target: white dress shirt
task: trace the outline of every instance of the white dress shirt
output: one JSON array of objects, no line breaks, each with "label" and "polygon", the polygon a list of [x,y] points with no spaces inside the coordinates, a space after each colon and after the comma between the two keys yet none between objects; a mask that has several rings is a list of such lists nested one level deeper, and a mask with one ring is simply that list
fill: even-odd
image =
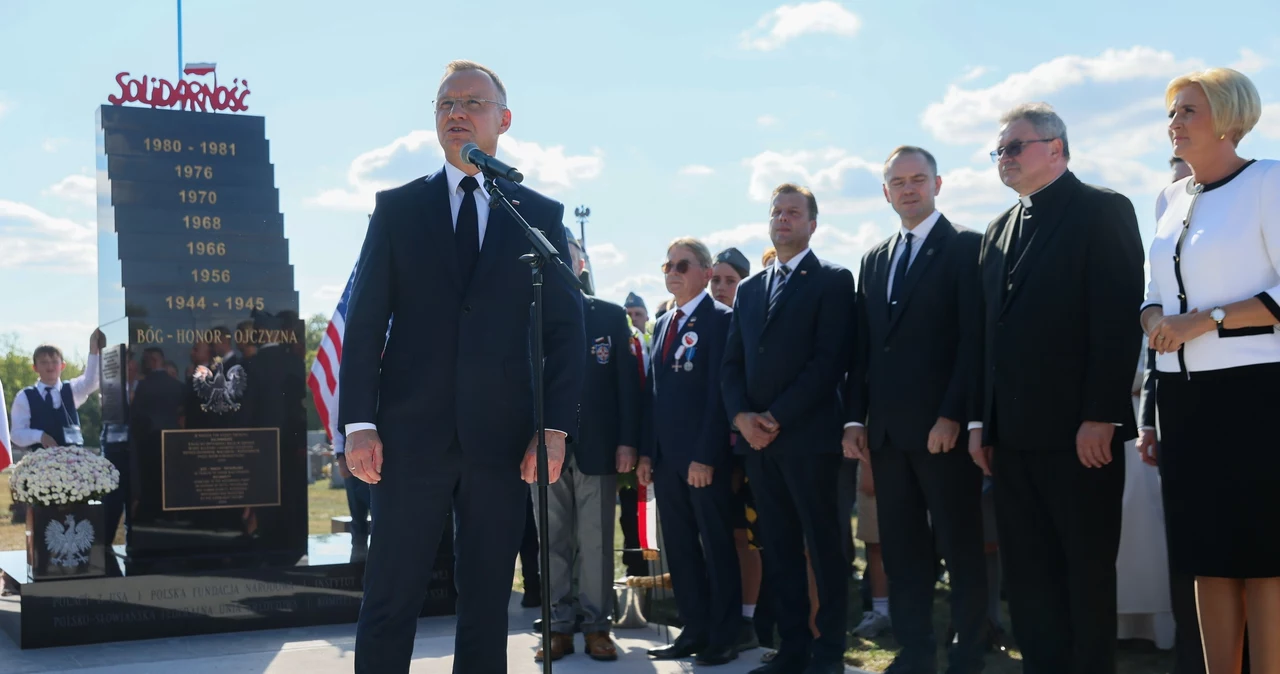
[{"label": "white dress shirt", "polygon": [[[462,188],[460,184],[467,175],[460,169],[450,163],[446,163],[444,167],[449,193],[452,220],[456,232],[458,218],[466,193]],[[475,178],[479,185],[474,191],[478,226],[479,248],[483,247],[490,211],[490,195],[484,189],[484,180],[482,175],[476,174]],[[345,424],[345,431],[347,435],[362,430],[376,430],[376,424],[368,422],[356,422]],[[564,432],[554,429],[547,430],[568,435]]]},{"label": "white dress shirt", "polygon": [[[1223,306],[1254,297],[1264,298],[1274,312],[1280,301],[1280,161],[1262,160],[1252,163],[1228,181],[1207,185],[1197,198],[1185,237],[1182,232],[1193,198],[1192,177],[1167,186],[1157,204],[1157,230],[1150,249],[1150,280],[1143,308],[1159,304],[1166,316],[1181,314],[1184,294],[1187,311],[1206,313]],[[1214,330],[1188,341],[1179,352],[1157,354],[1156,369],[1162,372],[1198,372],[1280,361],[1280,333],[1274,329],[1264,334],[1222,337]]]},{"label": "white dress shirt", "polygon": [[771,281],[768,294],[766,297],[766,308],[767,306],[767,298],[771,296],[781,276],[779,268],[785,263],[789,270],[787,278],[787,282],[791,281],[801,263],[811,252],[811,248],[806,248],[786,262],[782,262],[780,257],[775,257],[772,267]]},{"label": "white dress shirt", "polygon": [[[26,393],[19,390],[14,397],[11,409],[11,439],[15,447],[40,446],[44,431],[31,428],[31,412]],[[87,359],[84,373],[69,382],[75,406],[80,407],[99,387],[99,354],[90,354]],[[48,391],[55,411],[62,409],[61,389],[64,382],[60,381],[52,387],[38,381],[35,386],[41,398]]]},{"label": "white dress shirt", "polygon": [[[704,298],[709,296],[705,289],[688,302],[676,308],[677,311],[682,312],[678,321],[674,327],[669,323],[662,337],[662,341],[657,342],[661,344],[665,342],[666,335],[673,329],[678,333],[682,329]],[[673,313],[673,322],[676,315],[677,314]]]},{"label": "white dress shirt", "polygon": [[887,288],[887,297],[892,297],[892,290],[895,279],[897,266],[904,248],[905,237],[909,234],[913,236],[911,256],[908,262],[908,269],[917,257],[922,248],[922,244],[929,234],[941,216],[939,211],[935,210],[925,220],[921,222],[913,229],[901,228],[899,237],[895,242],[891,255]]}]

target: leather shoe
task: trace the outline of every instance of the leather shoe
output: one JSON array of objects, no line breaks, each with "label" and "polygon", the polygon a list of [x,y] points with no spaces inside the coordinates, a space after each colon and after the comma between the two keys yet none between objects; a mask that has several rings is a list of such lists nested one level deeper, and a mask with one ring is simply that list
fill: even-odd
[{"label": "leather shoe", "polygon": [[706,644],[691,637],[686,639],[682,633],[671,645],[661,648],[648,650],[647,653],[651,658],[659,660],[669,660],[690,657],[706,649]]},{"label": "leather shoe", "polygon": [[754,649],[760,646],[757,633],[751,620],[744,617],[742,623],[736,647],[739,652]]},{"label": "leather shoe", "polygon": [[[573,635],[553,632],[551,635],[550,656],[552,661],[557,661],[566,655],[575,653],[574,648]],[[534,658],[536,662],[542,662],[544,658],[544,649],[541,645],[536,652]]]},{"label": "leather shoe", "polygon": [[738,649],[735,645],[723,648],[708,648],[698,652],[695,658],[695,664],[706,666],[724,665],[738,658]]},{"label": "leather shoe", "polygon": [[599,631],[584,635],[585,641],[585,651],[589,657],[595,660],[604,661],[613,661],[618,659],[617,646],[607,631]]}]

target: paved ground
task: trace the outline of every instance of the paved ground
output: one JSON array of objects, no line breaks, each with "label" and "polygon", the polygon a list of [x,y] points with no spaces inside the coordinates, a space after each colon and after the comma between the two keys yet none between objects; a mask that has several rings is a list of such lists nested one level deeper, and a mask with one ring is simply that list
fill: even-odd
[{"label": "paved ground", "polygon": [[[89,674],[195,674],[323,674],[353,671],[354,625],[337,625],[308,628],[251,632],[22,651],[0,631],[0,671],[9,674],[74,671]],[[621,658],[616,663],[595,663],[581,653],[581,637],[577,637],[579,652],[554,664],[554,671],[567,673],[658,674],[695,671],[692,662],[651,662],[644,650],[667,642],[664,635],[653,629],[617,630]],[[424,674],[451,671],[454,619],[446,617],[420,619],[411,672]],[[540,615],[537,609],[520,609],[519,594],[513,594],[509,624],[508,665],[510,674],[535,674],[543,670],[532,658],[539,638],[531,630],[531,622]],[[737,662],[722,667],[698,669],[723,674],[742,674],[759,665],[760,650],[746,652]],[[0,609],[14,610],[14,597],[0,598]]]}]

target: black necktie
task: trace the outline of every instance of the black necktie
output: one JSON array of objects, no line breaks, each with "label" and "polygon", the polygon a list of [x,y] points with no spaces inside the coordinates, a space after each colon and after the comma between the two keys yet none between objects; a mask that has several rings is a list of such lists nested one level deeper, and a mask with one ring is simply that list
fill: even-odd
[{"label": "black necktie", "polygon": [[892,312],[899,300],[909,267],[912,250],[912,243],[914,235],[908,231],[902,238],[902,251],[900,256],[896,265],[890,293],[890,311]]},{"label": "black necktie", "polygon": [[52,404],[52,399],[51,392],[52,394],[52,389],[46,386],[43,391],[43,398],[46,403]]},{"label": "black necktie", "polygon": [[455,233],[455,248],[461,276],[464,283],[469,282],[473,273],[479,253],[479,228],[476,198],[474,192],[478,187],[478,182],[475,177],[465,176],[459,184],[464,191],[464,197],[457,218]]}]

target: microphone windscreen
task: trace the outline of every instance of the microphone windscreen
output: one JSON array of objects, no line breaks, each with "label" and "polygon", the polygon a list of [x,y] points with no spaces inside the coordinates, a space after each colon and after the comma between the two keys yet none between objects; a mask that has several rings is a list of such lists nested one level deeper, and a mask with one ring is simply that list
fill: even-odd
[{"label": "microphone windscreen", "polygon": [[478,165],[473,159],[473,153],[481,150],[476,143],[472,142],[464,145],[460,151],[461,156],[464,162],[470,163]]}]

